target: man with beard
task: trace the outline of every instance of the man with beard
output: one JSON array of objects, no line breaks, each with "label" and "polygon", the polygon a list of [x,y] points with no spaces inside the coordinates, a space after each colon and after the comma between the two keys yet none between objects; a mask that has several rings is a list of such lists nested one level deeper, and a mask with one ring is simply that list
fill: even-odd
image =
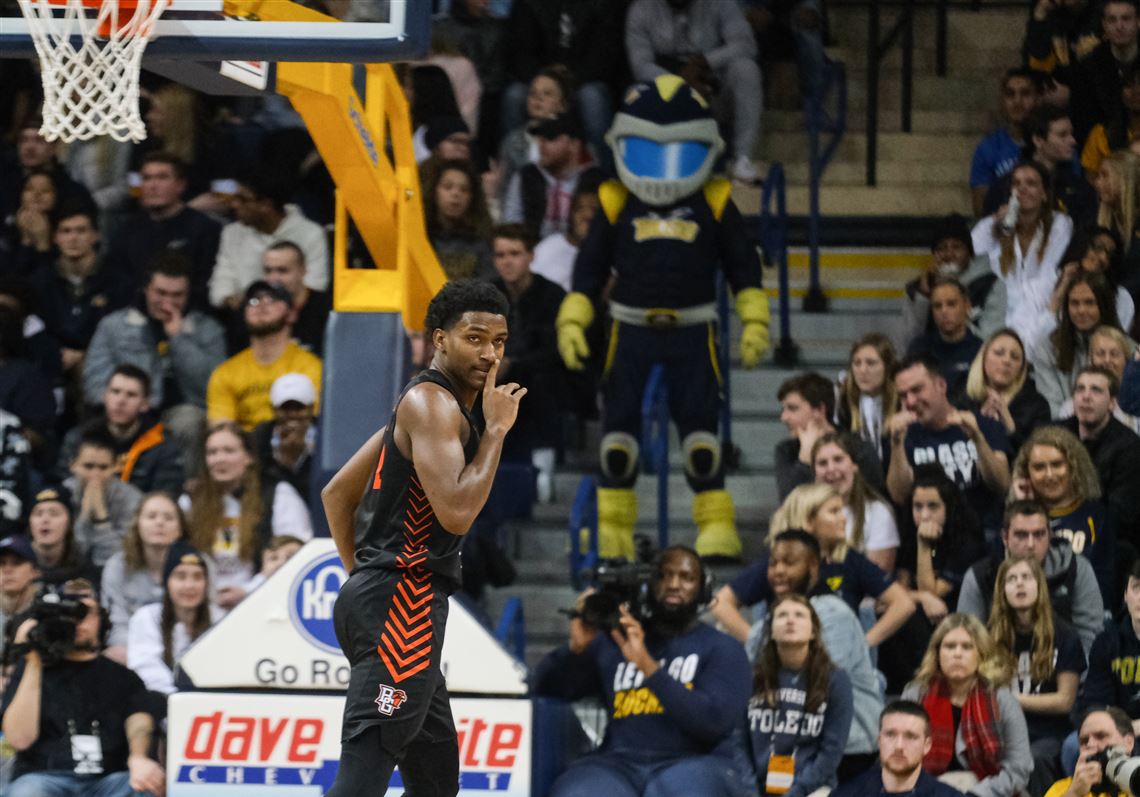
[{"label": "man with beard", "polygon": [[886,795],[897,794],[909,797],[961,797],[961,792],[937,780],[922,769],[922,760],[933,744],[929,718],[924,708],[914,701],[898,700],[889,704],[883,711],[880,718],[878,741],[880,765],[832,791],[832,797],[861,797],[865,795]]},{"label": "man with beard", "polygon": [[65,583],[63,593],[87,607],[87,614],[77,622],[73,644],[58,661],[46,661],[34,642],[37,620],[25,618],[19,623],[10,653],[18,657],[17,666],[4,692],[0,724],[6,741],[16,750],[15,776],[5,793],[13,797],[35,797],[48,794],[89,795],[108,797],[164,793],[165,777],[162,767],[148,756],[155,724],[146,707],[148,694],[138,675],[101,654],[109,620],[96,601],[93,585],[82,578]]},{"label": "man with beard", "polygon": [[751,677],[745,652],[733,639],[698,620],[698,611],[709,599],[705,572],[697,552],[686,546],[674,545],[659,553],[650,587],[651,616],[644,624],[622,606],[619,626],[606,632],[586,622],[577,611],[571,618],[569,644],[550,653],[538,664],[533,687],[537,695],[573,700],[599,695],[609,707],[610,719],[601,750],[581,758],[554,783],[552,797],[651,794],[667,785],[670,794],[719,794],[725,791],[726,777],[732,763],[731,732],[744,716],[751,690]]},{"label": "man with beard", "polygon": [[212,373],[207,390],[207,416],[211,424],[221,420],[234,420],[249,431],[259,424],[273,420],[274,413],[270,395],[271,388],[276,379],[288,373],[299,373],[309,377],[319,397],[321,378],[321,360],[292,341],[292,322],[294,318],[291,294],[282,286],[259,280],[250,285],[245,294],[243,312],[250,339],[250,346],[224,362]]}]

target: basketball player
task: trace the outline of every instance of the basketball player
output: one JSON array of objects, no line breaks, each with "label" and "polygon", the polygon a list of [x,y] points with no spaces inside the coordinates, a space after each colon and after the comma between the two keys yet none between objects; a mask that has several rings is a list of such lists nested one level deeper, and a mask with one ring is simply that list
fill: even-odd
[{"label": "basketball player", "polygon": [[[458,792],[459,768],[457,738],[440,664],[449,595],[460,585],[460,543],[488,498],[506,434],[515,422],[519,403],[526,390],[514,382],[496,387],[495,380],[507,335],[507,301],[491,284],[460,280],[446,285],[429,304],[426,325],[435,354],[429,368],[414,378],[404,390],[386,427],[373,436],[348,462],[321,493],[331,532],[350,577],[341,589],[333,614],[338,640],[352,667],[344,715],[341,764],[329,797],[356,797],[385,794],[394,767],[399,765],[406,790],[416,797],[450,797]],[[481,437],[469,412],[481,393],[485,428]]]}]

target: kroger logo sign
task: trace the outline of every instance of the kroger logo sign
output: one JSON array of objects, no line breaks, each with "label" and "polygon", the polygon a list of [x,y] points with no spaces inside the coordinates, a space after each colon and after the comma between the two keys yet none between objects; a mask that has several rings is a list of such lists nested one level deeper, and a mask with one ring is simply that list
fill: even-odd
[{"label": "kroger logo sign", "polygon": [[291,585],[289,604],[291,617],[295,626],[304,637],[320,648],[331,653],[340,654],[341,650],[336,638],[333,620],[333,607],[340,589],[348,577],[337,553],[332,552],[314,561],[304,568]]}]

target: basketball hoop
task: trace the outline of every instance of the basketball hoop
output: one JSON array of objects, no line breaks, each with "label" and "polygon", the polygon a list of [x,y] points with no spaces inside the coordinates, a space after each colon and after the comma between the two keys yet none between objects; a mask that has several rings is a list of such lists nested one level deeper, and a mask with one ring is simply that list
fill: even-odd
[{"label": "basketball hoop", "polygon": [[143,52],[154,31],[154,24],[171,0],[18,0],[40,60],[44,94],[42,135],[48,140],[76,141],[106,135],[123,142],[143,140],[147,135],[139,110],[139,77]]}]

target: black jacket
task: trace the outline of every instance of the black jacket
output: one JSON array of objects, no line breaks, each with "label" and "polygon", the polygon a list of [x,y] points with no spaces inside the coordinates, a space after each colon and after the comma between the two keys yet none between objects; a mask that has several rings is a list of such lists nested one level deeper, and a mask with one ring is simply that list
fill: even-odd
[{"label": "black jacket", "polygon": [[1132,719],[1140,719],[1140,678],[1135,678],[1137,668],[1140,664],[1140,641],[1137,637],[1130,617],[1126,614],[1116,626],[1108,628],[1098,635],[1094,641],[1089,655],[1089,668],[1080,695],[1078,705],[1082,711],[1094,706],[1115,705],[1125,710]]},{"label": "black jacket", "polygon": [[1102,42],[1079,63],[1073,73],[1073,84],[1071,88],[1071,107],[1070,114],[1078,143],[1082,146],[1092,128],[1098,123],[1107,124],[1115,120],[1123,113],[1122,90],[1122,71],[1125,65],[1117,61],[1108,42]]},{"label": "black jacket", "polygon": [[623,14],[620,9],[621,4],[608,0],[515,0],[507,21],[505,40],[510,43],[505,52],[509,80],[528,83],[541,68],[554,63],[564,64],[571,70],[578,85],[599,80],[616,89],[625,84],[627,75],[622,34]]},{"label": "black jacket", "polygon": [[[1090,454],[1100,479],[1103,500],[1112,509],[1119,520],[1117,531],[1118,539],[1140,549],[1140,437],[1114,418],[1110,418],[1107,426],[1097,438],[1082,441]],[[1059,424],[1079,437],[1078,420],[1072,416]]]}]

